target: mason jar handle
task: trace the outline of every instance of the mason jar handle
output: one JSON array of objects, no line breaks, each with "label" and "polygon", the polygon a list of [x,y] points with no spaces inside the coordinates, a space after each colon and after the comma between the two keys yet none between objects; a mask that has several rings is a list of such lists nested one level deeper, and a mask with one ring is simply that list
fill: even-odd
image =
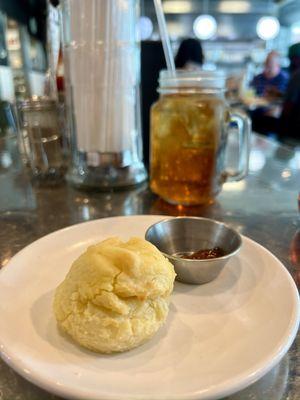
[{"label": "mason jar handle", "polygon": [[[226,181],[238,181],[244,178],[248,174],[248,170],[250,147],[251,123],[249,118],[246,113],[241,110],[234,109],[230,109],[230,122],[236,123],[238,129],[239,141],[239,156],[238,169],[233,171],[234,170],[226,170]],[[228,134],[234,134],[230,130],[228,126]]]}]

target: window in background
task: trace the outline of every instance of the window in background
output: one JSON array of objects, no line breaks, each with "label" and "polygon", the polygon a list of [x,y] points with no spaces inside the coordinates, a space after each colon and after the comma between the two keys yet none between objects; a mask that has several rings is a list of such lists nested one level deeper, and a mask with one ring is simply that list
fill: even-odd
[{"label": "window in background", "polygon": [[3,100],[13,102],[15,98],[14,91],[13,78],[11,69],[8,63],[8,54],[6,42],[5,29],[6,20],[4,15],[0,11],[0,100]]},{"label": "window in background", "polygon": [[24,68],[24,62],[23,58],[21,42],[19,24],[14,20],[9,18],[5,18],[6,22],[6,45],[7,47],[9,64],[13,78],[13,82],[16,99],[20,99],[27,96],[28,92],[28,84],[25,73]]},{"label": "window in background", "polygon": [[300,42],[300,21],[296,22],[297,23],[292,24],[291,29],[291,42],[292,44]]}]

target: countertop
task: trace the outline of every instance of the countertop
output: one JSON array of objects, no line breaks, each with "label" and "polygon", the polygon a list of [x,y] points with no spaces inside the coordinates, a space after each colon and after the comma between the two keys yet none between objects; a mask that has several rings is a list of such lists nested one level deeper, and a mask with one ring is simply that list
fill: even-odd
[{"label": "countertop", "polygon": [[[14,254],[35,240],[58,229],[81,222],[100,218],[121,215],[147,214],[184,215],[211,217],[227,223],[243,234],[253,239],[268,249],[279,258],[293,276],[299,288],[300,280],[300,227],[299,214],[300,172],[300,149],[292,150],[260,136],[253,135],[251,149],[249,174],[247,178],[239,182],[229,182],[225,184],[221,193],[213,205],[188,208],[168,205],[151,193],[146,183],[132,190],[112,192],[85,192],[74,189],[64,183],[56,187],[39,187],[32,183],[24,168],[9,168],[5,171],[0,171],[0,267],[4,266]],[[227,398],[227,400],[300,400],[300,334],[289,351],[279,364],[261,380],[244,390]],[[41,390],[18,375],[0,360],[0,400],[13,400],[58,399],[58,397]]]}]

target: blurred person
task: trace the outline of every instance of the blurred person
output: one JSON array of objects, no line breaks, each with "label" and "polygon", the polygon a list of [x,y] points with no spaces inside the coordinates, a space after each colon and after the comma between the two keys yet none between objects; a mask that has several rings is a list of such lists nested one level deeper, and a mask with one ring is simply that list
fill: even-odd
[{"label": "blurred person", "polygon": [[293,45],[289,47],[290,70],[291,76],[286,93],[284,100],[283,107],[280,119],[280,134],[279,136],[280,140],[284,141],[291,144],[300,144],[300,42]]},{"label": "blurred person", "polygon": [[259,133],[266,135],[270,137],[277,138],[279,133],[279,120],[282,108],[280,103],[282,100],[287,88],[289,77],[287,72],[281,70],[279,53],[275,51],[271,51],[266,58],[264,70],[261,74],[255,76],[250,86],[255,90],[257,96],[265,99],[265,105],[258,106],[252,110],[250,112],[253,130]]},{"label": "blurred person", "polygon": [[149,159],[150,143],[149,139],[150,129],[150,110],[153,103],[157,101],[159,95],[157,89],[159,74],[160,70],[167,68],[163,48],[161,41],[153,41],[149,40],[141,42],[141,100],[142,122],[143,148],[143,153],[144,163],[147,168],[149,168]]},{"label": "blurred person", "polygon": [[281,70],[280,61],[280,55],[275,51],[271,51],[268,55],[266,59],[264,68],[263,72],[254,77],[253,81],[251,82],[250,86],[254,88],[257,96],[271,98],[275,98],[283,96],[286,90],[288,82],[288,74]]},{"label": "blurred person", "polygon": [[292,45],[289,48],[288,56],[290,61],[290,71],[292,74],[298,70],[300,69],[300,42]]},{"label": "blurred person", "polygon": [[198,39],[190,38],[188,39],[184,39],[181,43],[178,50],[177,54],[175,58],[175,65],[177,69],[185,69],[191,71],[201,69],[204,61],[204,56],[201,43]]}]

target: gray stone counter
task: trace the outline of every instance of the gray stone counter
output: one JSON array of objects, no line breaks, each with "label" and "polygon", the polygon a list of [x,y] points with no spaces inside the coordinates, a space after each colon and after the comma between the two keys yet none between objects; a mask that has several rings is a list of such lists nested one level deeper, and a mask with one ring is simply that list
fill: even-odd
[{"label": "gray stone counter", "polygon": [[[254,135],[251,152],[249,176],[243,181],[225,184],[222,192],[213,205],[202,207],[193,207],[187,208],[171,206],[163,202],[150,192],[146,184],[132,190],[102,193],[77,191],[66,184],[51,188],[34,187],[24,171],[16,170],[0,171],[0,267],[4,266],[14,254],[35,240],[58,229],[81,222],[100,218],[121,215],[144,214],[187,215],[211,217],[229,224],[243,234],[253,239],[274,253],[284,264],[299,285],[300,279],[300,229],[298,205],[298,197],[300,190],[300,151],[292,151],[260,137]],[[262,379],[245,390],[229,397],[227,400],[300,400],[300,338],[299,334],[288,353],[276,367]],[[0,400],[36,400],[58,399],[58,397],[45,392],[22,378],[0,360]]]}]

